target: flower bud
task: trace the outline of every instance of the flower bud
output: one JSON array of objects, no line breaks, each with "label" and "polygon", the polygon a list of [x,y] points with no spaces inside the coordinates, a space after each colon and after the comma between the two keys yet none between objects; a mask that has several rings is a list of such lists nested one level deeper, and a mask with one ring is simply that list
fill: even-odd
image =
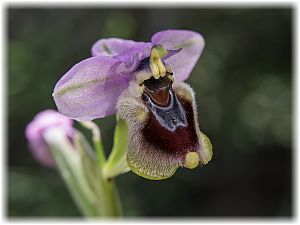
[{"label": "flower bud", "polygon": [[54,161],[50,152],[48,143],[44,140],[44,134],[48,131],[54,128],[63,131],[62,133],[65,134],[68,140],[72,141],[74,133],[73,125],[73,121],[53,110],[45,110],[45,111],[38,113],[31,122],[27,125],[25,133],[26,137],[29,142],[29,145],[31,152],[36,160],[41,164],[45,166],[51,168],[55,166]]}]

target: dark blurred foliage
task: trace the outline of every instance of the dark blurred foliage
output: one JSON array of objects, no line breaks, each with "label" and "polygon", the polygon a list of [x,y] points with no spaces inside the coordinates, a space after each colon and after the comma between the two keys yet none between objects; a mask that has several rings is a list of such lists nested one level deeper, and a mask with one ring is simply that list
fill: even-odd
[{"label": "dark blurred foliage", "polygon": [[[28,149],[24,134],[25,126],[38,112],[48,108],[56,108],[51,95],[55,84],[64,73],[76,63],[90,56],[90,47],[96,40],[106,37],[116,37],[141,41],[150,40],[152,34],[160,30],[172,28],[193,30],[202,33],[206,42],[206,48],[187,82],[195,89],[199,113],[200,127],[212,140],[214,153],[213,160],[207,166],[193,170],[179,169],[171,179],[160,181],[149,181],[130,172],[116,179],[123,202],[125,216],[149,216],[232,217],[289,217],[293,215],[293,194],[292,110],[292,33],[293,9],[289,6],[278,8],[214,8],[132,9],[89,8],[85,9],[18,8],[12,7],[7,9],[7,27],[8,31],[7,44],[7,80],[8,128],[7,213],[8,217],[25,216],[80,216],[67,191],[57,171],[44,168],[34,161]],[[100,125],[106,149],[111,149],[115,118],[111,117],[95,121]]]}]

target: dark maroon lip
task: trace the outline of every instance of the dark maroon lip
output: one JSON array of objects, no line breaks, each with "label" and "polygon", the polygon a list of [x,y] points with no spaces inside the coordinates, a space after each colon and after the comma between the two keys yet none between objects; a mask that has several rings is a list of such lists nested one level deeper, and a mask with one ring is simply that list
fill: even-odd
[{"label": "dark maroon lip", "polygon": [[143,95],[144,100],[150,110],[160,125],[162,127],[172,132],[174,132],[177,128],[182,127],[187,127],[188,123],[187,124],[186,114],[182,106],[177,97],[172,89],[168,91],[168,95],[170,100],[168,105],[166,106],[160,106],[158,105],[146,94]]},{"label": "dark maroon lip", "polygon": [[142,131],[144,138],[152,145],[164,152],[170,153],[183,158],[188,151],[198,151],[199,147],[198,137],[196,132],[195,125],[195,121],[193,107],[192,103],[187,101],[179,96],[171,89],[169,91],[170,99],[170,103],[166,106],[163,107],[155,104],[147,94],[143,94],[142,97],[149,110],[149,117],[145,126]]}]

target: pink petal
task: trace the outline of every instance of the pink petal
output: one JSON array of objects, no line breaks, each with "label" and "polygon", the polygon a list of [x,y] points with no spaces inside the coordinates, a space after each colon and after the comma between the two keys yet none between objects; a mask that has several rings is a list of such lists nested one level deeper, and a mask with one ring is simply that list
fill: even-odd
[{"label": "pink petal", "polygon": [[122,63],[120,61],[111,57],[101,56],[92,57],[82,61],[72,67],[57,83],[54,90],[53,96],[59,112],[68,117],[81,121],[86,121],[111,115],[116,112],[116,103],[120,95],[128,86],[128,78],[117,73],[118,66]]},{"label": "pink petal", "polygon": [[189,76],[192,70],[199,58],[204,48],[204,39],[199,33],[191,31],[183,30],[166,30],[157,33],[153,35],[151,40],[153,44],[160,44],[164,47],[169,50],[174,50],[182,48],[182,50],[176,54],[168,58],[164,61],[171,66],[176,80],[181,81],[186,80]]},{"label": "pink petal", "polygon": [[107,39],[101,39],[94,43],[91,50],[93,56],[114,56],[118,55],[127,51],[131,48],[137,45],[145,43],[143,42],[137,42],[130,40],[125,40],[117,38],[109,38]]}]

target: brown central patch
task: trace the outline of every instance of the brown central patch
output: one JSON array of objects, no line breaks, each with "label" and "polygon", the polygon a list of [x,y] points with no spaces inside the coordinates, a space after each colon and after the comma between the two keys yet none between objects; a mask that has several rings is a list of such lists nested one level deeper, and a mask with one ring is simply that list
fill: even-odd
[{"label": "brown central patch", "polygon": [[172,83],[172,82],[166,75],[165,77],[161,77],[158,79],[154,79],[156,78],[152,77],[149,79],[144,81],[145,91],[145,93],[147,93],[155,103],[161,106],[166,106],[168,105],[170,100],[169,95],[169,91],[171,87]]}]

